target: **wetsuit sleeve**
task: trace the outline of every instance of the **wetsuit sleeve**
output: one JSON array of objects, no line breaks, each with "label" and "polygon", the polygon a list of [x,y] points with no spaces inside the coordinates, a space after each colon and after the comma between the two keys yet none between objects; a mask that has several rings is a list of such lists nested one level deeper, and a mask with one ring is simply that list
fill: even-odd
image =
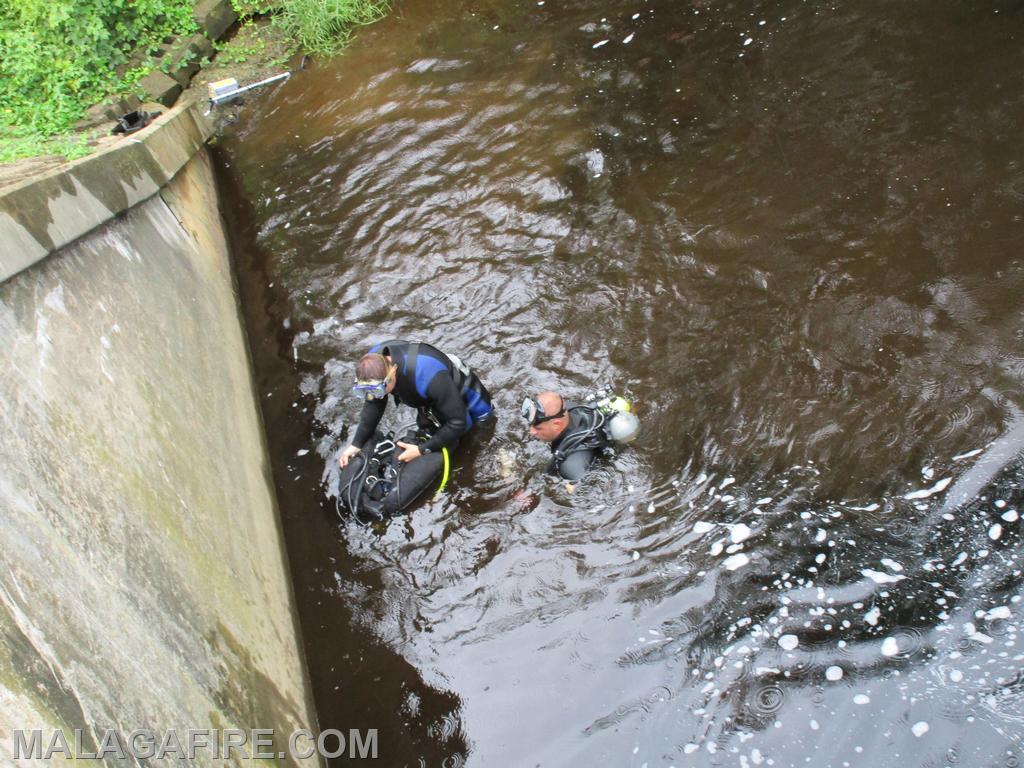
[{"label": "wetsuit sleeve", "polygon": [[351,443],[360,448],[373,436],[385,411],[387,404],[387,399],[365,401],[360,416],[357,429]]},{"label": "wetsuit sleeve", "polygon": [[567,456],[558,467],[558,471],[562,478],[570,482],[578,482],[586,473],[596,457],[596,453],[594,450],[584,449],[575,451]]},{"label": "wetsuit sleeve", "polygon": [[427,397],[431,408],[442,424],[436,433],[420,446],[434,450],[438,450],[443,447],[453,448],[467,428],[466,405],[456,385],[447,371],[443,371],[434,376],[427,388]]}]

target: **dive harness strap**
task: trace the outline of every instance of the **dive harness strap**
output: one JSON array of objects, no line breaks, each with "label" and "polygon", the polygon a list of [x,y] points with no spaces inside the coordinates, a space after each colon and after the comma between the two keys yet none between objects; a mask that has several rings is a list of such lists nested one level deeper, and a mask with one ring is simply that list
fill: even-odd
[{"label": "dive harness strap", "polygon": [[599,409],[589,405],[577,405],[566,408],[567,412],[584,411],[590,415],[589,423],[582,425],[582,429],[565,437],[557,449],[552,451],[553,459],[558,467],[570,455],[579,451],[590,450],[602,451],[607,447],[607,436],[604,431],[606,419]]},{"label": "dive harness strap", "polygon": [[[451,363],[453,379],[462,397],[465,398],[467,392],[473,389],[474,379],[471,368],[458,356],[438,349]],[[410,342],[405,356],[405,370],[407,375],[414,375],[415,366],[421,342]],[[426,406],[417,410],[424,413],[437,429],[441,426],[440,421],[430,407]]]},{"label": "dive harness strap", "polygon": [[[472,369],[459,356],[443,350],[438,350],[451,363],[453,378],[463,397],[472,386]],[[411,371],[414,367],[421,342],[410,342],[406,356],[406,372]]]}]

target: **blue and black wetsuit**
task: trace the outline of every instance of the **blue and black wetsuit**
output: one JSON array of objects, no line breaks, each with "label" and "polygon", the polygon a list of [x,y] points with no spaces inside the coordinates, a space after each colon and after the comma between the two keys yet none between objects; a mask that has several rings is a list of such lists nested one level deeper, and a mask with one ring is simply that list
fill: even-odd
[{"label": "blue and black wetsuit", "polygon": [[[418,422],[421,427],[436,426],[436,430],[419,448],[425,453],[439,450],[443,447],[454,448],[460,437],[476,423],[487,419],[492,415],[491,397],[477,376],[464,365],[459,367],[444,353],[427,343],[393,340],[372,347],[369,352],[387,355],[397,367],[396,382],[392,395],[397,403],[409,405],[420,412]],[[386,408],[387,399],[365,401],[352,443],[360,448],[373,436]]]},{"label": "blue and black wetsuit", "polygon": [[557,474],[569,482],[577,482],[582,478],[596,459],[603,454],[610,443],[603,427],[604,419],[596,409],[586,406],[576,406],[566,402],[570,422],[563,433],[549,445],[553,455],[547,470],[551,474]]}]

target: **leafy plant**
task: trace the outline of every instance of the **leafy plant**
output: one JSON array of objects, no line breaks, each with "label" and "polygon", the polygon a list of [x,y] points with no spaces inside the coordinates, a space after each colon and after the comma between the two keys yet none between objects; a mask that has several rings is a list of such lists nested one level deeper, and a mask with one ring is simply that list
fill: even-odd
[{"label": "leafy plant", "polygon": [[232,0],[232,8],[241,20],[245,20],[274,12],[281,4],[280,0]]},{"label": "leafy plant", "polygon": [[0,142],[0,164],[13,162],[24,157],[59,155],[71,160],[90,154],[89,138],[88,134],[61,134],[55,136],[44,138],[33,136],[6,139]]},{"label": "leafy plant", "polygon": [[127,92],[147,70],[139,67],[129,68],[129,56],[137,47],[146,50],[156,47],[167,35],[191,33],[196,28],[191,0],[0,0],[0,123],[0,140],[25,147],[70,129],[90,105],[113,93]]},{"label": "leafy plant", "polygon": [[252,58],[260,56],[266,49],[266,42],[261,35],[261,30],[250,21],[246,21],[232,40],[214,43],[217,53],[214,63],[221,67],[245,62]]},{"label": "leafy plant", "polygon": [[326,55],[335,53],[347,45],[355,27],[372,23],[384,17],[390,8],[390,0],[285,0],[283,11],[277,19],[286,31],[295,38],[307,52]]},{"label": "leafy plant", "polygon": [[[112,95],[132,92],[141,78],[158,66],[169,70],[170,62],[157,62],[151,57],[165,38],[193,33],[197,26],[192,14],[193,0],[0,0],[0,163],[35,154],[61,154],[72,157],[87,153],[86,140],[69,133],[88,107]],[[276,36],[269,47],[257,32],[251,40],[239,40],[235,46],[220,47],[219,63],[235,63],[272,56],[279,64],[297,44],[310,53],[325,55],[338,52],[349,42],[354,28],[380,20],[389,10],[391,0],[231,0],[242,20],[274,13],[276,26],[291,38],[291,44],[282,44]]]}]

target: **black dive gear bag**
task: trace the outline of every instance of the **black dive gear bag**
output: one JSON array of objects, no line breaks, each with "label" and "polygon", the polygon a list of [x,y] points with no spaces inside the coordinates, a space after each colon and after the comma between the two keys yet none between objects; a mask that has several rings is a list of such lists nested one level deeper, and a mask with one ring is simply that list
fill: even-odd
[{"label": "black dive gear bag", "polygon": [[[347,510],[363,523],[384,520],[400,513],[430,488],[438,488],[447,478],[445,470],[448,457],[446,449],[423,455],[405,464],[397,459],[403,449],[399,447],[393,433],[384,434],[378,430],[341,472],[339,477],[338,498],[339,507]],[[426,439],[425,435],[411,431],[399,441],[411,444],[420,444]]]}]

